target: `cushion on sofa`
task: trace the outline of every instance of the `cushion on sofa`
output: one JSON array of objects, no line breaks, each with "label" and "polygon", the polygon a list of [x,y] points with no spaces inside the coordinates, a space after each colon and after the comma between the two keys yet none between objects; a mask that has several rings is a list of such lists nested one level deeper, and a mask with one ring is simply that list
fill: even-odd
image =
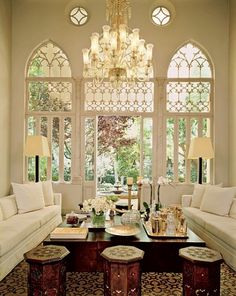
[{"label": "cushion on sofa", "polygon": [[17,214],[17,209],[16,200],[14,195],[9,195],[11,196],[8,196],[0,198],[0,205],[2,212],[3,220],[7,219],[16,214]]},{"label": "cushion on sofa", "polygon": [[217,220],[213,221],[209,220],[206,224],[206,225],[205,229],[212,234],[219,238],[225,243],[233,247],[234,246],[236,246],[236,220],[229,217],[220,217],[225,219],[226,220],[215,221]]},{"label": "cushion on sofa", "polygon": [[40,222],[38,218],[39,217],[27,216],[27,214],[19,215],[17,214],[15,215],[9,219],[5,220],[0,223],[0,256],[2,256],[3,255],[16,246],[23,240],[28,236],[40,228]]},{"label": "cushion on sofa", "polygon": [[230,209],[229,216],[235,219],[236,219],[236,198],[234,198]]},{"label": "cushion on sofa", "polygon": [[236,192],[236,187],[227,188],[213,187],[209,187],[207,188],[206,188],[203,196],[200,208],[200,210],[218,215],[224,216],[229,214],[229,212],[234,196],[235,198]]},{"label": "cushion on sofa", "polygon": [[38,182],[40,183],[36,183],[22,184],[12,183],[13,191],[15,195],[19,215],[20,214],[37,210],[42,208],[45,206],[44,199],[43,191],[42,187],[42,183]]},{"label": "cushion on sofa", "polygon": [[201,203],[202,199],[203,196],[206,189],[206,188],[213,187],[222,187],[222,183],[216,185],[204,184],[194,184],[194,189],[192,197],[191,206],[191,207],[200,208]]},{"label": "cushion on sofa", "polygon": [[51,219],[59,214],[61,214],[60,211],[60,206],[55,205],[53,206],[48,206],[41,209],[37,211],[25,213],[26,216],[31,217],[32,214],[33,216],[33,217],[38,219],[39,222],[40,220],[40,225],[41,227],[45,224],[49,222]]},{"label": "cushion on sofa", "polygon": [[48,180],[49,181],[46,181],[42,182],[42,186],[44,198],[45,206],[49,206],[54,204],[54,198],[53,193],[52,182]]}]

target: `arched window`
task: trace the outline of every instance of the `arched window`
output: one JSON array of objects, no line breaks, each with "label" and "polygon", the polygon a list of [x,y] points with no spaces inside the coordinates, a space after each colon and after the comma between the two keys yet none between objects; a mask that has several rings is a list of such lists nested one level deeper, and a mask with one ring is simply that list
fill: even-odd
[{"label": "arched window", "polygon": [[[46,41],[35,50],[28,61],[26,83],[26,134],[31,135],[35,135],[40,134],[47,137],[51,148],[51,158],[47,159],[41,159],[40,164],[40,180],[51,179],[54,181],[71,181],[71,175],[72,141],[72,127],[74,114],[73,109],[73,82],[71,76],[71,71],[69,61],[65,53],[56,45],[51,41]],[[28,158],[27,167],[27,174],[26,179],[30,181],[34,179],[34,158]]]},{"label": "arched window", "polygon": [[[188,43],[183,46],[175,53],[170,62],[167,75],[165,124],[166,128],[166,173],[173,181],[180,182],[197,182],[197,161],[187,161],[187,154],[191,138],[199,136],[212,136],[213,107],[212,92],[213,87],[212,72],[212,67],[208,57],[199,47],[192,43]],[[204,182],[211,182],[210,171],[210,161],[204,161],[204,174],[203,178]]]}]

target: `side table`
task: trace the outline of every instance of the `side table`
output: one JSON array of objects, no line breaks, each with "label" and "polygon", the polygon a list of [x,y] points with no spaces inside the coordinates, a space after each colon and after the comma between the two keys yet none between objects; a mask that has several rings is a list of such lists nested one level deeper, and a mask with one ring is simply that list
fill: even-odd
[{"label": "side table", "polygon": [[66,295],[66,256],[70,253],[65,247],[61,246],[52,245],[48,245],[44,246],[37,247],[32,250],[28,252],[24,255],[25,259],[29,264],[28,283],[28,295],[32,296],[35,295],[47,295],[54,296],[58,295],[62,296]]},{"label": "side table", "polygon": [[221,255],[216,251],[203,247],[187,247],[179,250],[179,254],[183,259],[183,296],[207,295],[216,296],[220,296],[220,265],[223,260]]},{"label": "side table", "polygon": [[135,247],[118,245],[119,246],[110,247],[106,248],[101,254],[104,259],[104,295],[107,296],[120,296],[118,295],[126,296],[130,295],[135,296],[141,296],[141,273],[140,262],[143,258],[145,252]]}]

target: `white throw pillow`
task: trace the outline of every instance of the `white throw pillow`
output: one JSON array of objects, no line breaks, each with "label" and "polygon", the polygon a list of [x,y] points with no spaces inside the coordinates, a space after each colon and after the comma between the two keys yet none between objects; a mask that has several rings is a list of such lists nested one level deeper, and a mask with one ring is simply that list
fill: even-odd
[{"label": "white throw pillow", "polygon": [[44,198],[45,206],[49,206],[54,204],[54,197],[53,193],[52,182],[50,181],[45,181],[43,182],[42,183],[43,192]]},{"label": "white throw pillow", "polygon": [[13,191],[15,195],[19,215],[20,214],[36,210],[43,208],[45,206],[43,192],[42,185],[39,181],[39,183],[35,183],[23,184],[12,183]]},{"label": "white throw pillow", "polygon": [[17,214],[17,209],[16,200],[14,195],[9,195],[11,196],[7,196],[0,198],[0,205],[2,213],[3,219],[4,221],[12,216]]},{"label": "white throw pillow", "polygon": [[204,193],[206,186],[201,184],[194,184],[194,189],[192,197],[191,206],[191,207],[200,208],[201,203],[202,199],[202,197]]},{"label": "white throw pillow", "polygon": [[203,194],[204,196],[205,189],[211,187],[221,187],[224,185],[221,183],[216,185],[206,184],[194,184],[194,189],[192,197],[191,206],[191,207],[200,208],[202,200]]},{"label": "white throw pillow", "polygon": [[200,205],[200,210],[204,211],[223,216],[228,215],[234,196],[235,198],[236,192],[236,187],[227,188],[213,187],[207,187],[202,198],[201,207]]}]

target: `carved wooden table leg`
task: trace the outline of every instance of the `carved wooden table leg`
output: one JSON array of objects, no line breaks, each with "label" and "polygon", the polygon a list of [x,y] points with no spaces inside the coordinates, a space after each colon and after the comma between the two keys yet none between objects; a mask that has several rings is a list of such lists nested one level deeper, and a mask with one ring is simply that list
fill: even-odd
[{"label": "carved wooden table leg", "polygon": [[136,247],[128,246],[113,246],[105,249],[101,254],[104,259],[104,296],[117,296],[119,295],[126,296],[130,295],[135,296],[141,296],[141,271],[140,262],[143,258],[144,252]]},{"label": "carved wooden table leg", "polygon": [[62,296],[66,296],[66,269],[65,258],[70,252],[63,246],[48,245],[44,246],[38,247],[26,253],[25,256],[26,262],[30,263],[29,264],[28,283],[28,295],[31,296],[35,295]]},{"label": "carved wooden table leg", "polygon": [[183,259],[183,296],[194,296],[198,295],[205,296],[209,295],[212,296],[220,296],[220,265],[223,260],[220,254],[213,250],[207,248],[199,247],[188,247],[179,250],[179,254]]}]

